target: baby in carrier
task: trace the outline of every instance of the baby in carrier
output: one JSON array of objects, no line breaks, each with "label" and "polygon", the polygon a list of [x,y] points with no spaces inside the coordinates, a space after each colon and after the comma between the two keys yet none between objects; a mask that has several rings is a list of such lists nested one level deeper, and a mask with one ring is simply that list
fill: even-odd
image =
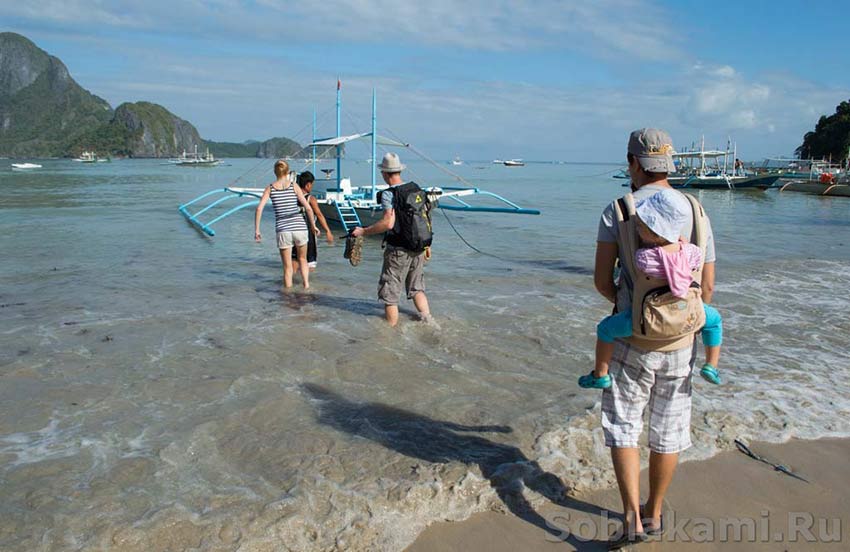
[{"label": "baby in carrier", "polygon": [[[687,217],[681,201],[676,201],[671,194],[678,193],[671,190],[664,190],[635,204],[636,226],[642,247],[635,252],[635,266],[649,277],[666,280],[671,294],[677,298],[686,299],[693,282],[693,271],[701,267],[702,255],[699,247],[683,240],[679,234],[680,225]],[[607,388],[611,386],[611,378],[608,374],[609,364],[613,355],[615,339],[633,336],[633,315],[630,309],[604,318],[597,326],[596,360],[594,370],[589,374],[580,377],[578,383],[583,388]],[[701,333],[705,349],[706,361],[700,371],[703,378],[714,384],[720,384],[721,380],[717,370],[722,339],[722,319],[717,310],[704,303],[705,323]]]}]

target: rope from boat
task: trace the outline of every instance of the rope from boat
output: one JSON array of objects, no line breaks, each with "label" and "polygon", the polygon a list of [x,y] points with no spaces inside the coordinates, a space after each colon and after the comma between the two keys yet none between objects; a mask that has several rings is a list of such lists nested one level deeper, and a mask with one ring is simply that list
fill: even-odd
[{"label": "rope from boat", "polygon": [[505,261],[512,261],[512,259],[507,259],[502,257],[495,254],[489,253],[481,250],[469,243],[457,229],[449,217],[444,209],[440,209],[440,211],[444,216],[454,232],[463,243],[472,250],[480,254],[500,260]]},{"label": "rope from boat", "polygon": [[573,178],[592,178],[604,176],[612,173],[621,171],[624,169],[620,168],[616,168],[602,173],[587,175],[580,175]]}]

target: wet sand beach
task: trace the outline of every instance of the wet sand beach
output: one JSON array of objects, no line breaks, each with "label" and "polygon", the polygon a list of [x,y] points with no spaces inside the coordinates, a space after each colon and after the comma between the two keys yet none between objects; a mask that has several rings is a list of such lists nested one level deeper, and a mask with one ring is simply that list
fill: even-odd
[{"label": "wet sand beach", "polygon": [[[809,484],[796,480],[734,450],[724,452],[708,460],[682,463],[679,467],[669,493],[665,510],[675,512],[675,522],[665,518],[666,534],[631,549],[649,552],[656,550],[732,551],[819,550],[847,550],[850,542],[850,497],[847,493],[847,482],[850,477],[850,439],[795,440],[782,444],[755,443],[750,446],[753,451],[785,466],[809,480]],[[547,504],[537,511],[547,522],[548,529],[538,527],[510,513],[490,512],[477,514],[465,521],[455,523],[445,522],[431,525],[406,552],[538,552],[607,550],[602,539],[619,524],[614,513],[622,510],[616,488],[606,490],[576,495],[576,500],[610,512],[608,525],[603,514]],[[641,488],[645,494],[647,487],[645,469]]]}]

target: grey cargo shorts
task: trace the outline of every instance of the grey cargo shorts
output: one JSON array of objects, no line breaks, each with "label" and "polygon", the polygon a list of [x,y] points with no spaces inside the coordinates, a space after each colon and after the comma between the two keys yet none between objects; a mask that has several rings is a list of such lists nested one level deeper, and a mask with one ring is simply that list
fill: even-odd
[{"label": "grey cargo shorts", "polygon": [[378,298],[387,305],[397,305],[403,289],[407,291],[407,298],[412,299],[417,293],[425,291],[424,274],[424,252],[415,253],[401,248],[387,246],[384,252],[384,261],[378,287]]}]

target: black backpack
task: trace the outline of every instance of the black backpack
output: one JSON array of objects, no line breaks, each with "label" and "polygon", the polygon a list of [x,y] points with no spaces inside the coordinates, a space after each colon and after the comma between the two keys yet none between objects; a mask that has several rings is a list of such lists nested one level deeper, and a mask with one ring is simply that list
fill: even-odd
[{"label": "black backpack", "polygon": [[433,237],[430,213],[431,207],[426,193],[414,181],[389,188],[393,195],[393,207],[395,215],[395,223],[392,229],[388,231],[385,240],[387,244],[414,252],[420,252],[431,245]]}]

